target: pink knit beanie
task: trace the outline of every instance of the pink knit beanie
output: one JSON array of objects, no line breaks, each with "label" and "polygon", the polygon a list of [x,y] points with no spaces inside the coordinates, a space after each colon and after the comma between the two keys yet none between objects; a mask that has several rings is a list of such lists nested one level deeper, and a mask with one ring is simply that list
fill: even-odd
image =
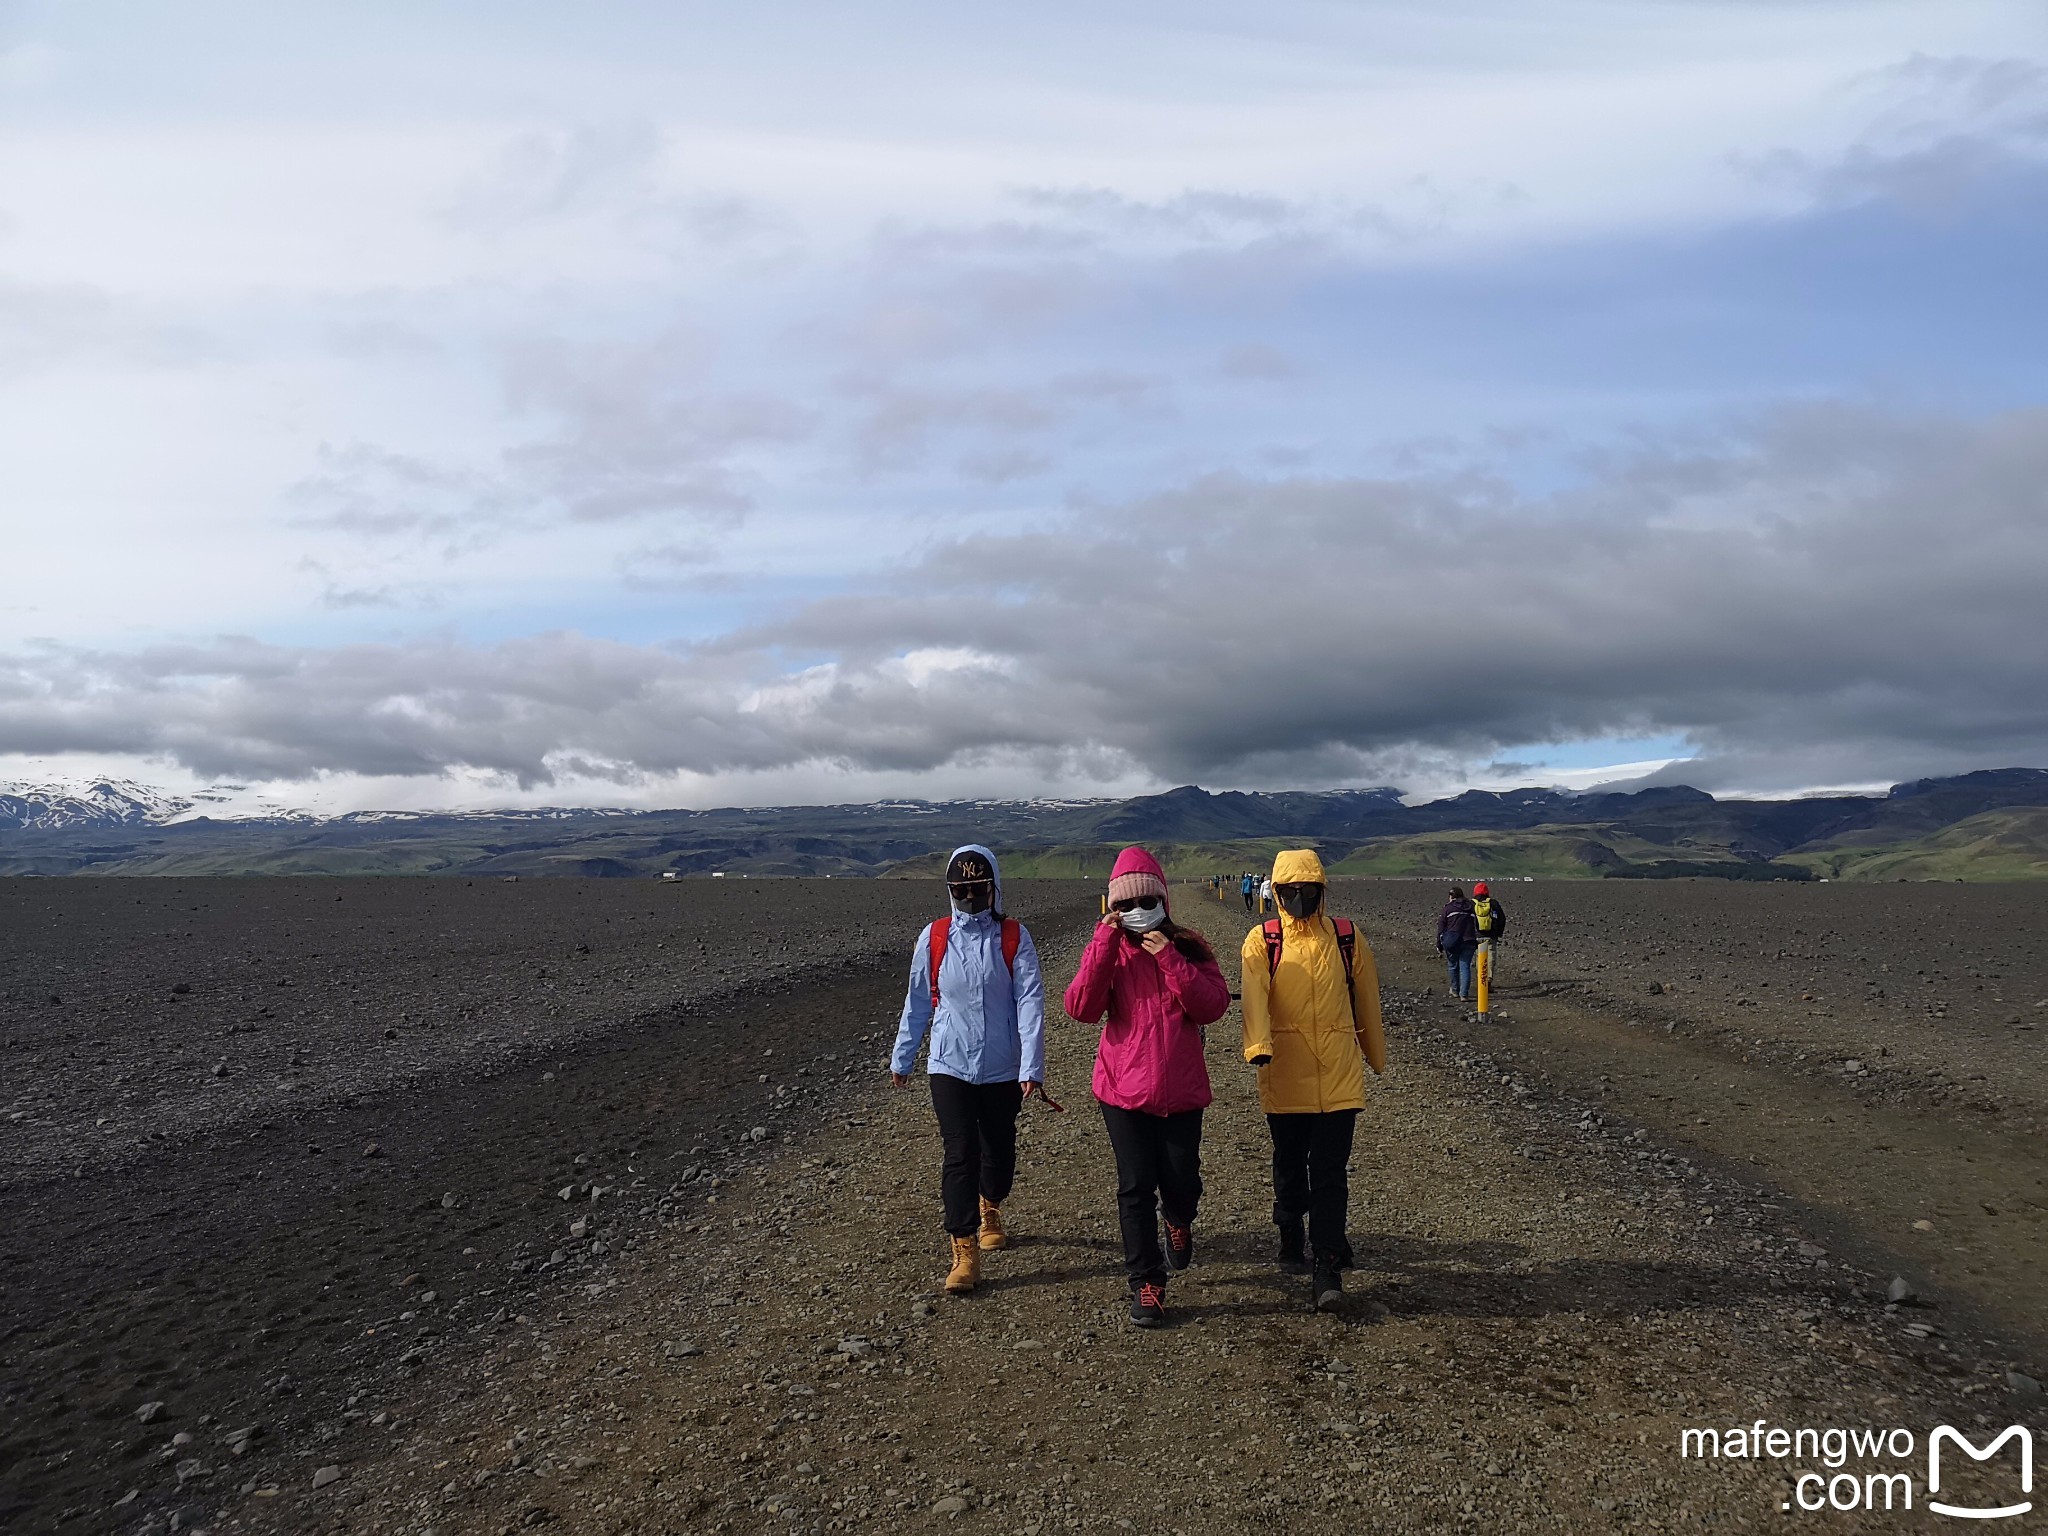
[{"label": "pink knit beanie", "polygon": [[1119,855],[1113,867],[1108,893],[1111,902],[1151,895],[1158,895],[1164,905],[1167,891],[1163,868],[1143,847],[1126,847]]}]

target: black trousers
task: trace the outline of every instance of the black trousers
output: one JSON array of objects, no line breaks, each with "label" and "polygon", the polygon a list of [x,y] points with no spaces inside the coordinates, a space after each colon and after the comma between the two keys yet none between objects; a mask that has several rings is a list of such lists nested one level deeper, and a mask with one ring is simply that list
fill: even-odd
[{"label": "black trousers", "polygon": [[1318,1256],[1335,1259],[1340,1265],[1351,1266],[1353,1255],[1347,1232],[1348,1194],[1348,1164],[1358,1110],[1344,1110],[1321,1113],[1268,1114],[1267,1118],[1273,1143],[1274,1223],[1284,1231],[1298,1227],[1306,1215],[1308,1243]]},{"label": "black trousers", "polygon": [[1008,1196],[1014,1183],[1016,1159],[1016,1123],[1022,1100],[1021,1084],[1013,1082],[976,1085],[936,1072],[928,1075],[944,1148],[942,1180],[945,1228],[951,1237],[973,1236],[980,1228],[979,1197],[998,1204]]},{"label": "black trousers", "polygon": [[1199,1155],[1203,1110],[1196,1109],[1162,1117],[1105,1104],[1101,1106],[1118,1169],[1117,1203],[1128,1283],[1133,1290],[1142,1283],[1165,1284],[1167,1272],[1158,1231],[1159,1214],[1178,1227],[1193,1224],[1202,1191]]},{"label": "black trousers", "polygon": [[1242,893],[1245,910],[1249,913],[1255,910],[1255,892],[1247,891]]}]

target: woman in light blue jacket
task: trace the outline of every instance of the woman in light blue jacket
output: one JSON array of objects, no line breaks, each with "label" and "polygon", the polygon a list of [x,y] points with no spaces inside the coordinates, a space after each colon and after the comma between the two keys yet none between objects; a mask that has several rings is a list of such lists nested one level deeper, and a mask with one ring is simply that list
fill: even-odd
[{"label": "woman in light blue jacket", "polygon": [[907,1086],[921,1045],[929,1031],[928,1074],[944,1147],[942,1182],[945,1222],[953,1257],[944,1287],[954,1293],[970,1292],[978,1282],[980,1250],[1001,1248],[1008,1243],[999,1208],[1015,1181],[1016,1120],[1024,1098],[1041,1092],[1044,1075],[1043,980],[1029,931],[1002,914],[999,867],[989,848],[968,844],[953,852],[945,872],[952,913],[922,930],[912,957],[907,992],[890,1065],[894,1085]]}]

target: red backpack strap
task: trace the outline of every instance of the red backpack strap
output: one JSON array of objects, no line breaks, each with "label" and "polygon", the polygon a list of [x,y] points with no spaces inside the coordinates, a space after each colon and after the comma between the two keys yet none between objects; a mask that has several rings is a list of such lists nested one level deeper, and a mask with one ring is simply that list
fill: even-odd
[{"label": "red backpack strap", "polygon": [[1269,967],[1269,976],[1275,972],[1280,958],[1282,942],[1282,930],[1279,918],[1272,918],[1265,921],[1262,926]]},{"label": "red backpack strap", "polygon": [[1333,918],[1332,920],[1341,954],[1347,979],[1353,977],[1355,968],[1356,934],[1354,926],[1350,920],[1343,918]]},{"label": "red backpack strap", "polygon": [[1004,918],[1001,925],[1001,949],[1007,969],[1014,975],[1015,959],[1020,947],[1022,934],[1021,924],[1017,920]]},{"label": "red backpack strap", "polygon": [[950,932],[950,917],[941,917],[932,923],[930,929],[928,959],[930,999],[935,1014],[938,1007],[940,996],[939,973],[948,944]]}]

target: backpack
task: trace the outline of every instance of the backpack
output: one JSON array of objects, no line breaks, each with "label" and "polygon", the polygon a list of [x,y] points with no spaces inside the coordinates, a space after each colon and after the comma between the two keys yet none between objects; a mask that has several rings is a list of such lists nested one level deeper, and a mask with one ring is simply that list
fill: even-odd
[{"label": "backpack", "polygon": [[[1332,917],[1331,921],[1334,928],[1342,960],[1355,1022],[1356,1018],[1356,998],[1352,988],[1354,977],[1357,938],[1354,926],[1349,919]],[[1270,976],[1277,971],[1282,947],[1282,925],[1279,918],[1271,918],[1261,925],[1266,946]]]},{"label": "backpack", "polygon": [[[950,916],[936,919],[931,926],[929,946],[929,971],[931,1004],[935,1014],[940,1001],[939,972],[949,942],[951,921]],[[1014,978],[1014,964],[1021,940],[1021,925],[1016,919],[1004,918],[1001,922],[1001,949],[1006,966]]]},{"label": "backpack", "polygon": [[1496,910],[1496,903],[1490,897],[1477,899],[1473,905],[1473,913],[1478,933],[1483,937],[1493,933]]}]

